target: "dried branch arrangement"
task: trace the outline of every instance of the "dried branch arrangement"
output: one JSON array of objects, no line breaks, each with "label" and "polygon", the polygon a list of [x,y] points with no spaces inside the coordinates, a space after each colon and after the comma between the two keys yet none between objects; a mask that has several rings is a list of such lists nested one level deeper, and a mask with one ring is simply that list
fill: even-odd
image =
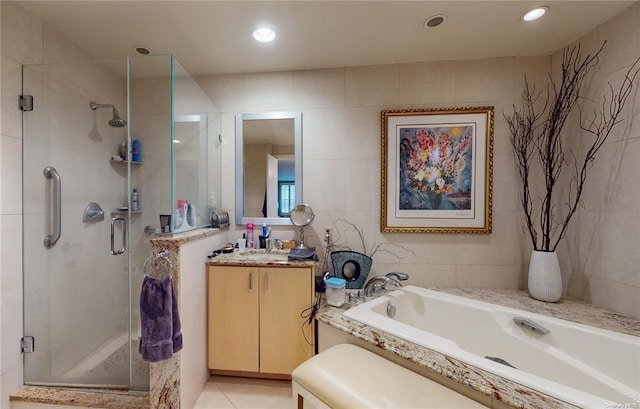
[{"label": "dried branch arrangement", "polygon": [[339,251],[343,250],[354,251],[351,247],[338,244],[342,236],[340,227],[345,228],[345,234],[348,228],[350,230],[354,230],[357,234],[360,240],[362,247],[362,254],[364,254],[371,258],[378,252],[385,252],[391,254],[400,259],[404,258],[394,251],[401,250],[405,252],[410,253],[415,256],[415,252],[399,244],[387,242],[378,243],[374,242],[371,246],[368,253],[363,231],[354,224],[347,220],[339,217],[333,224],[335,232],[335,238],[329,246],[328,251]]},{"label": "dried branch arrangement", "polygon": [[[567,48],[563,53],[561,78],[558,86],[551,78],[546,94],[546,99],[543,104],[537,104],[540,96],[525,79],[525,88],[520,109],[515,108],[512,115],[504,115],[510,134],[510,141],[515,154],[517,170],[521,184],[520,201],[525,214],[526,224],[534,249],[540,251],[554,251],[566,232],[569,223],[581,203],[581,198],[588,173],[598,153],[616,125],[622,122],[621,114],[632,90],[640,69],[640,57],[631,65],[619,87],[615,88],[609,83],[608,91],[597,108],[593,101],[587,101],[581,94],[583,83],[590,71],[597,65],[599,57],[605,46],[606,42],[592,55],[583,56],[579,45]],[[563,131],[567,119],[576,106],[578,108],[580,129],[590,136],[584,156],[579,159],[571,152],[575,164],[574,173],[570,178],[569,187],[564,200],[565,210],[556,209],[556,196],[564,166],[568,164],[564,144],[567,135]],[[545,189],[543,196],[534,201],[530,185],[536,159],[542,171]],[[591,102],[593,107],[590,114],[579,103]]]}]

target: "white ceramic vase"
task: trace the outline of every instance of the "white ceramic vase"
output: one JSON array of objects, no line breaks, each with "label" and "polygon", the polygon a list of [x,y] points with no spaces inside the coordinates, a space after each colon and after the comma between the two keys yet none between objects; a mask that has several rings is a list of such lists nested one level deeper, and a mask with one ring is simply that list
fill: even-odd
[{"label": "white ceramic vase", "polygon": [[560,268],[556,252],[549,252],[533,250],[530,258],[528,277],[528,290],[531,296],[538,300],[548,302],[556,302],[562,297],[562,280]]}]

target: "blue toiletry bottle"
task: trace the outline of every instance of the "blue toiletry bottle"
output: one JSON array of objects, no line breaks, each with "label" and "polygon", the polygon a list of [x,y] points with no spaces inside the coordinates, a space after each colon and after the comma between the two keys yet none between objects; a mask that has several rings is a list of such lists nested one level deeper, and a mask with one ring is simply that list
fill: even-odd
[{"label": "blue toiletry bottle", "polygon": [[135,139],[132,143],[132,161],[135,162],[141,162],[141,145],[139,140]]},{"label": "blue toiletry bottle", "polygon": [[262,226],[262,236],[266,238],[267,236],[267,228],[266,223],[263,223]]}]

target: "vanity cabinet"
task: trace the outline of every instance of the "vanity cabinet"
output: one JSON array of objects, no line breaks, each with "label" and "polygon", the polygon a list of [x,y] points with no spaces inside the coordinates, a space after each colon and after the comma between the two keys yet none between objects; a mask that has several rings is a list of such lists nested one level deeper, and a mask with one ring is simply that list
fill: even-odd
[{"label": "vanity cabinet", "polygon": [[281,267],[221,266],[214,265],[208,267],[208,366],[211,371],[219,373],[238,372],[252,373],[252,376],[269,375],[290,375],[294,368],[313,355],[314,328],[312,322],[310,326],[300,314],[313,305],[313,266],[298,267],[286,266]]}]

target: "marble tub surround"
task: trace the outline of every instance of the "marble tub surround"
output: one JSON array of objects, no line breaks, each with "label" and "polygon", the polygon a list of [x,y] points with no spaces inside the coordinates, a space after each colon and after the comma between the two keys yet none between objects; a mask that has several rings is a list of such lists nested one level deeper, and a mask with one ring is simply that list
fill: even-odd
[{"label": "marble tub surround", "polygon": [[[490,407],[501,407],[508,406],[524,408],[575,408],[575,406],[491,373],[487,372],[445,355],[402,339],[369,326],[347,318],[341,313],[350,307],[348,303],[340,308],[325,305],[321,307],[316,317],[319,322],[347,333],[373,346],[415,365],[421,370],[426,370],[426,377],[431,372],[456,383],[465,388],[469,388],[471,394],[480,393],[490,400]],[[436,290],[473,299],[547,315],[557,318],[636,336],[640,335],[640,321],[625,317],[580,301],[564,298],[561,303],[549,304],[532,299],[525,291],[511,290],[438,288]]]}]

